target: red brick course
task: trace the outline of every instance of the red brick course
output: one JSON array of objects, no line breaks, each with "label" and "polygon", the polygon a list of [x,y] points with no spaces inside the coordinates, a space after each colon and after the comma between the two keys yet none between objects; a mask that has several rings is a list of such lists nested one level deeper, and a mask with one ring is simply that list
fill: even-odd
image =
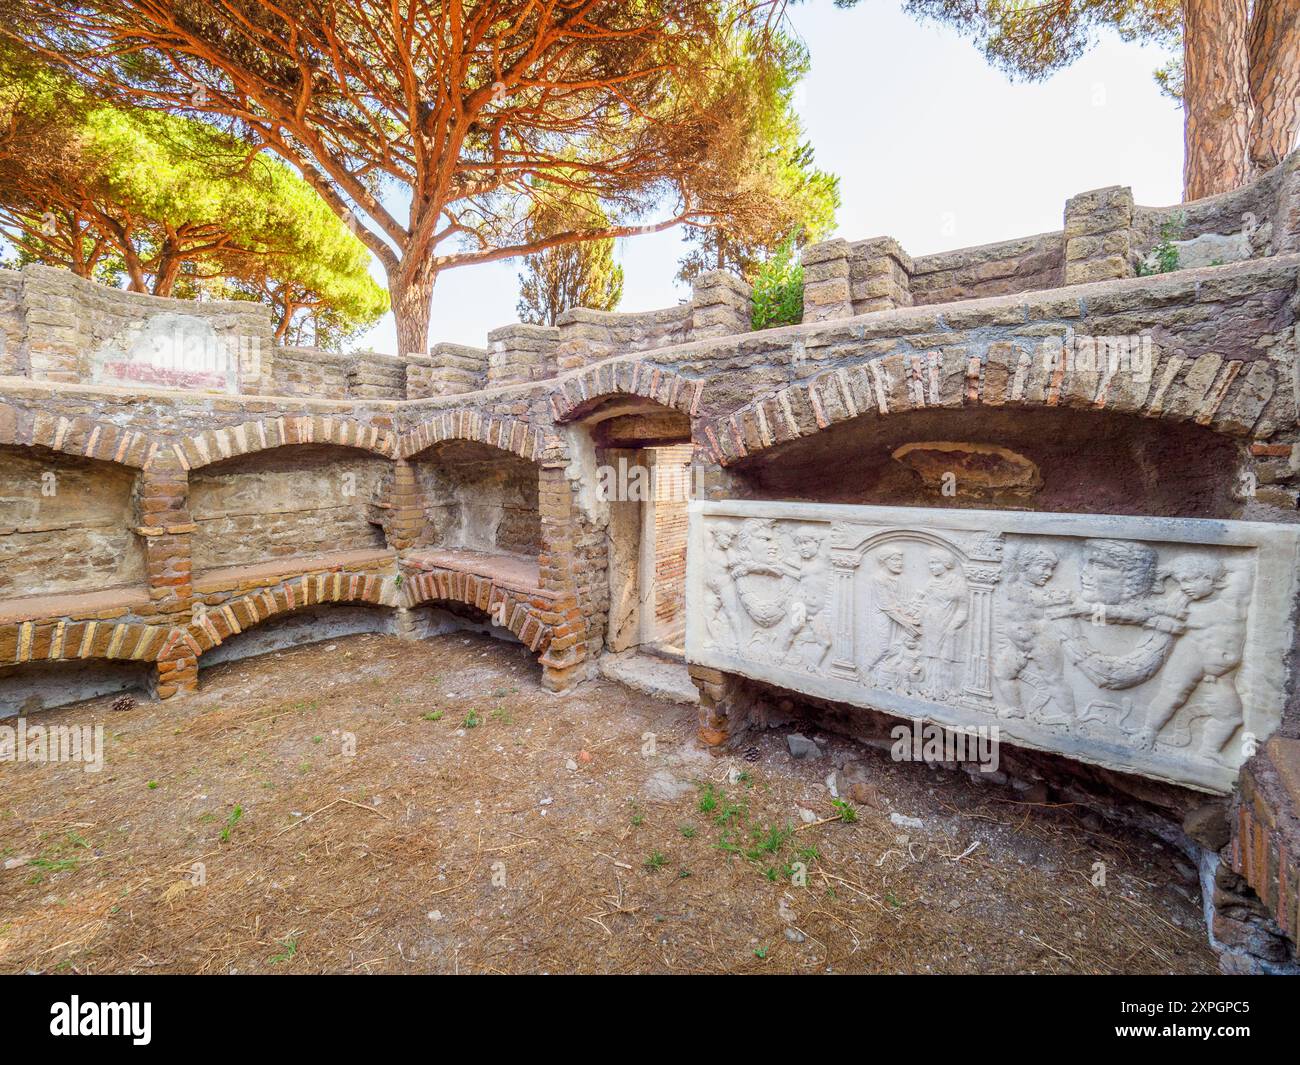
[{"label": "red brick course", "polygon": [[1229,851],[1231,868],[1248,882],[1283,932],[1294,942],[1300,941],[1300,739],[1274,738],[1265,743],[1257,755],[1243,767],[1234,808],[1233,836]]}]

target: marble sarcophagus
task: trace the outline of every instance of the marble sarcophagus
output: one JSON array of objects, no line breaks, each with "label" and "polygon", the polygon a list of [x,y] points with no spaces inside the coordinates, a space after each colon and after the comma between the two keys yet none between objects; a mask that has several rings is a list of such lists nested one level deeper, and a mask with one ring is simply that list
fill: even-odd
[{"label": "marble sarcophagus", "polygon": [[1241,763],[1278,725],[1286,696],[1285,656],[1292,643],[1300,536],[1295,526],[1251,522],[743,501],[692,502],[688,562],[687,656],[690,661],[814,696],[953,727],[997,725],[1004,741],[1220,793],[1230,789]]}]

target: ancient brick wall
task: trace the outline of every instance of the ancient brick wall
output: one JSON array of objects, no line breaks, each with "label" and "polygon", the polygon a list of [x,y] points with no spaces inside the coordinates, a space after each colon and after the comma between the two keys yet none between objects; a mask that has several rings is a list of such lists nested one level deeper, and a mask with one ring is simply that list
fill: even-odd
[{"label": "ancient brick wall", "polygon": [[914,258],[910,284],[915,305],[942,303],[1057,287],[1064,283],[1064,234],[1060,231],[948,252]]},{"label": "ancient brick wall", "polygon": [[[889,237],[830,241],[805,249],[805,321],[752,332],[748,288],[726,273],[698,277],[689,303],[640,314],[569,311],[554,328],[512,325],[491,332],[484,347],[436,344],[429,354],[335,354],[273,347],[266,310],[247,304],[188,303],[114,291],[41,266],[0,273],[0,715],[116,687],[143,672],[162,699],[195,691],[205,655],[233,655],[251,630],[282,624],[286,638],[315,631],[289,620],[345,609],[352,625],[372,618],[411,638],[431,610],[510,633],[538,656],[545,685],[560,691],[585,678],[608,643],[624,639],[627,510],[597,498],[598,469],[615,456],[682,440],[707,497],[1296,523],[1300,490],[1297,327],[1300,323],[1300,152],[1253,185],[1228,196],[1181,206],[1186,269],[1144,277],[1142,264],[1174,208],[1140,208],[1123,186],[1083,192],[1064,205],[1061,231],[915,258]],[[721,744],[748,710],[787,712],[781,691],[697,666],[703,738]],[[1205,800],[1131,775],[1072,779],[1069,793],[1196,812]],[[665,624],[680,614],[681,516],[656,511],[655,611]],[[1272,905],[1290,900],[1269,856],[1293,845],[1270,821],[1266,843],[1236,852],[1235,869]],[[1299,645],[1294,645],[1279,737],[1300,738]],[[1216,836],[1192,824],[1187,836],[1214,850]],[[1262,760],[1247,764],[1253,781],[1273,780]],[[1250,833],[1274,807],[1254,802]],[[845,719],[844,706],[820,707],[829,721]],[[40,694],[52,672],[70,680]],[[1024,763],[1045,773],[1044,751]]]},{"label": "ancient brick wall", "polygon": [[310,348],[276,347],[271,356],[271,378],[269,390],[271,394],[282,396],[347,396],[349,357]]},{"label": "ancient brick wall", "polygon": [[[0,442],[33,462],[95,459],[112,470],[97,489],[122,505],[96,504],[100,531],[113,527],[113,573],[79,529],[48,530],[69,555],[87,560],[71,584],[41,584],[34,565],[12,568],[6,596],[27,602],[0,649],[12,663],[68,658],[71,614],[43,614],[33,602],[52,590],[126,585],[112,625],[78,641],[72,652],[157,663],[161,693],[190,688],[204,640],[172,639],[172,627],[193,612],[194,582],[217,570],[238,570],[226,594],[271,578],[254,570],[275,562],[274,589],[326,569],[375,575],[395,609],[404,609],[397,577],[409,553],[436,547],[537,559],[538,623],[547,627],[547,675],[572,678],[604,645],[610,606],[610,513],[590,498],[603,447],[589,444],[606,400],[636,399],[641,427],[659,411],[689,418],[696,465],[717,493],[745,497],[1294,520],[1297,494],[1295,359],[1300,189],[1295,158],[1227,202],[1186,205],[1189,230],[1221,234],[1242,206],[1271,221],[1274,237],[1249,259],[1149,278],[1135,275],[1157,213],[1134,207],[1126,189],[1101,189],[1071,199],[1059,232],[913,259],[888,237],[808,248],[804,324],[759,332],[749,330],[747,289],[728,275],[703,275],[688,304],[641,314],[571,311],[553,328],[511,326],[493,331],[484,348],[437,344],[428,356],[335,355],[270,346],[264,310],[134,297],[38,267],[0,276],[0,329],[5,337]],[[105,387],[95,382],[96,353],[158,315],[190,315],[237,344],[242,395],[201,387]],[[955,496],[940,495],[931,477],[936,456],[954,457],[966,473]],[[298,592],[276,591],[248,608],[260,618],[301,607]],[[380,592],[349,580],[310,590],[315,603]],[[457,594],[492,600],[492,577]],[[620,440],[617,416],[601,423],[605,441]],[[334,487],[352,474],[356,494],[341,499]],[[18,545],[10,556],[47,557]],[[1299,709],[1283,725],[1300,727]]]},{"label": "ancient brick wall", "polygon": [[387,464],[382,458],[349,449],[311,444],[301,448],[268,450],[208,465],[192,474],[189,487],[189,512],[197,528],[193,536],[193,561],[196,572],[305,554],[384,548],[382,529],[370,521],[365,504],[375,497]]},{"label": "ancient brick wall", "polygon": [[135,471],[119,465],[13,447],[0,448],[0,600],[20,595],[97,591],[107,587],[143,585],[145,556],[138,538],[132,532]]},{"label": "ancient brick wall", "polygon": [[468,441],[452,441],[429,450],[411,461],[423,503],[424,522],[417,545],[536,555],[540,545],[540,518],[538,506],[538,472],[536,466],[526,460]]},{"label": "ancient brick wall", "polygon": [[25,332],[25,317],[22,299],[22,276],[16,271],[0,270],[0,376],[27,375],[25,359],[21,357]]},{"label": "ancient brick wall", "polygon": [[[22,343],[24,372],[34,379],[61,382],[86,382],[102,379],[106,366],[137,343],[150,348],[170,340],[192,346],[207,339],[211,352],[235,364],[246,392],[263,391],[261,352],[269,349],[272,334],[269,308],[242,301],[179,301],[110,289],[76,277],[68,271],[32,264],[20,271],[24,330]],[[163,382],[161,377],[140,382],[157,386]]]},{"label": "ancient brick wall", "polygon": [[688,518],[686,505],[689,497],[689,474],[694,449],[688,444],[654,449],[655,484],[654,513],[654,610],[659,629],[665,636],[680,638],[685,622],[685,578]]}]

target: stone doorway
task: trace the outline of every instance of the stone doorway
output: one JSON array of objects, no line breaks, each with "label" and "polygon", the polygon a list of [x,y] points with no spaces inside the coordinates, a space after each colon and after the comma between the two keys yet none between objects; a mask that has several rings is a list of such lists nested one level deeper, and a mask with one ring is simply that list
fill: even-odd
[{"label": "stone doorway", "polygon": [[605,647],[612,652],[646,651],[684,662],[686,541],[693,451],[688,416],[640,397],[617,397],[594,408],[584,420],[594,442],[600,474],[602,504],[608,507],[609,553],[607,569],[609,585],[609,619]]},{"label": "stone doorway", "polygon": [[641,615],[641,643],[643,647],[684,660],[685,624],[685,584],[687,537],[687,508],[693,448],[689,443],[644,449],[651,473],[652,491],[642,506],[641,557],[643,609]]},{"label": "stone doorway", "polygon": [[610,548],[609,575],[611,599],[609,649],[615,651],[638,649],[684,661],[687,512],[693,448],[688,442],[610,452],[610,483],[618,485],[618,496],[610,500]]}]

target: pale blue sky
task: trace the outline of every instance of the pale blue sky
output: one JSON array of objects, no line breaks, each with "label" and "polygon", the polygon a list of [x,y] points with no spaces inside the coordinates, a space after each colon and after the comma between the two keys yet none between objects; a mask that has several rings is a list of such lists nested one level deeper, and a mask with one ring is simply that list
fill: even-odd
[{"label": "pale blue sky", "polygon": [[[866,0],[854,10],[836,10],[830,0],[815,0],[789,9],[791,22],[811,50],[812,70],[799,92],[798,106],[822,167],[840,174],[843,204],[838,215],[838,235],[852,240],[890,234],[916,255],[1058,229],[1067,197],[1112,183],[1132,186],[1138,203],[1159,207],[1181,199],[1182,111],[1158,90],[1151,73],[1166,57],[1157,49],[1122,43],[1115,34],[1104,34],[1097,49],[1043,84],[1012,84],[951,28],[906,17],[895,0]],[[517,261],[450,270],[439,278],[434,295],[430,339],[482,345],[489,329],[516,319]],[[673,280],[682,246],[679,231],[619,241],[617,253],[626,273],[622,310],[637,311],[672,305],[690,294]],[[395,334],[390,316],[357,345],[395,353]]]}]

